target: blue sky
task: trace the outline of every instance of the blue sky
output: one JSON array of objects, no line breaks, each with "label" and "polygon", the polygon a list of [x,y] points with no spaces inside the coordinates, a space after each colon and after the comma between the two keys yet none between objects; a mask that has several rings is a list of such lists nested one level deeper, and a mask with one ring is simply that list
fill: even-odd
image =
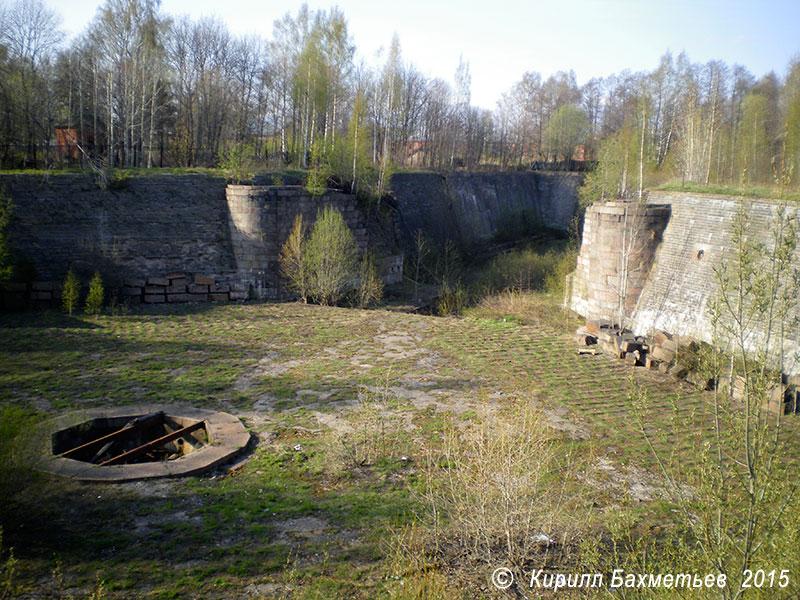
[{"label": "blue sky", "polygon": [[[473,104],[491,109],[502,94],[527,71],[539,71],[545,78],[556,71],[574,69],[579,85],[596,76],[606,76],[627,69],[634,71],[655,69],[660,56],[669,49],[675,56],[685,50],[694,63],[720,58],[730,65],[740,63],[759,77],[772,70],[783,77],[790,59],[800,53],[800,0],[772,0],[768,3],[736,0],[680,0],[660,1],[628,0],[571,0],[567,2],[532,0],[392,0],[340,0],[336,2],[309,0],[310,9],[325,9],[337,4],[347,17],[350,31],[362,57],[370,64],[378,48],[388,46],[395,31],[400,38],[404,61],[413,62],[422,72],[451,82],[461,54],[470,63]],[[301,4],[260,0],[162,0],[162,11],[171,15],[217,15],[235,34],[258,33],[271,38],[273,21],[289,11],[294,15]],[[63,17],[63,28],[73,35],[80,32],[96,12],[101,0],[44,1]]]}]

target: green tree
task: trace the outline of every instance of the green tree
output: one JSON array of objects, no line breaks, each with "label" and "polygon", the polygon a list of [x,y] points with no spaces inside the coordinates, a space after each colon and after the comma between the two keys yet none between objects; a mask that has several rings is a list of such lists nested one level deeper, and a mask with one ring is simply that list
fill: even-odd
[{"label": "green tree", "polygon": [[330,168],[322,144],[322,140],[318,139],[314,144],[312,152],[312,156],[310,168],[307,174],[305,189],[314,196],[321,196],[326,192],[328,179],[330,175]]},{"label": "green tree", "polygon": [[297,214],[294,220],[292,229],[283,246],[279,257],[282,275],[288,280],[290,288],[298,293],[303,303],[307,303],[307,294],[308,276],[304,254],[304,242],[306,234],[306,225],[301,214]]},{"label": "green tree", "polygon": [[549,155],[553,157],[562,156],[564,161],[570,161],[577,146],[584,143],[590,131],[590,124],[585,112],[581,109],[572,105],[563,105],[552,116],[545,130],[544,143]]},{"label": "green tree", "polygon": [[96,270],[94,273],[89,285],[89,289],[85,304],[85,312],[88,314],[98,314],[102,309],[104,301],[104,289],[102,279],[100,273]]},{"label": "green tree", "polygon": [[319,303],[325,305],[335,304],[352,283],[356,273],[356,243],[353,235],[339,211],[327,205],[323,210],[319,211],[316,220],[311,229],[303,254],[308,276],[308,293]]},{"label": "green tree", "polygon": [[742,104],[742,116],[739,128],[740,132],[737,142],[737,157],[741,183],[763,183],[769,178],[770,148],[768,132],[769,102],[762,94],[752,93],[745,97]]},{"label": "green tree", "polygon": [[633,123],[629,121],[618,131],[604,140],[601,144],[598,153],[598,159],[596,169],[588,174],[578,192],[581,204],[584,207],[596,201],[602,202],[630,195],[634,179],[633,174],[636,169],[636,161],[638,157],[637,131]]},{"label": "green tree", "polygon": [[62,307],[71,316],[74,310],[78,305],[80,297],[80,281],[74,273],[72,269],[70,268],[66,276],[62,289]]}]

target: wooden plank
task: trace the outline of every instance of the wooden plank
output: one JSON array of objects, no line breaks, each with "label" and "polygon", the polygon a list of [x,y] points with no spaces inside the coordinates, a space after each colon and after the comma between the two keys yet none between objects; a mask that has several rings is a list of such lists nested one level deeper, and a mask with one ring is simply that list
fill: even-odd
[{"label": "wooden plank", "polygon": [[58,455],[59,458],[68,457],[75,452],[86,449],[95,445],[116,440],[131,432],[148,425],[155,421],[163,419],[164,415],[164,411],[158,411],[138,418],[127,424],[122,428],[116,431],[66,451]]},{"label": "wooden plank", "polygon": [[205,426],[205,421],[200,421],[196,423],[173,432],[112,458],[100,463],[100,466],[111,465],[130,460],[158,447],[189,434]]}]

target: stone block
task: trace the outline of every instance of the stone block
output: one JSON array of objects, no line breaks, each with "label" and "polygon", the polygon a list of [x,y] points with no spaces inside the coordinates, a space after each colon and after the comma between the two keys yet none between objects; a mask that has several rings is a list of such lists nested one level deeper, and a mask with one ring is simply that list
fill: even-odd
[{"label": "stone block", "polygon": [[248,298],[249,294],[247,291],[230,291],[229,296],[230,300],[245,300]]},{"label": "stone block", "polygon": [[13,292],[17,293],[22,292],[27,292],[27,284],[23,282],[8,282],[2,285],[2,290],[8,292]]},{"label": "stone block", "polygon": [[202,276],[196,276],[194,279],[194,284],[199,285],[210,286],[214,286],[215,282],[214,278]]},{"label": "stone block", "polygon": [[190,281],[185,277],[179,278],[169,278],[171,288],[172,287],[186,287]]},{"label": "stone block", "polygon": [[656,345],[651,350],[651,354],[654,359],[667,363],[671,363],[674,359],[675,355],[674,351],[667,349],[662,346]]},{"label": "stone block", "polygon": [[191,299],[191,295],[184,293],[174,293],[172,294],[167,294],[167,302],[172,303],[176,303],[189,302]]},{"label": "stone block", "polygon": [[166,294],[183,294],[187,292],[187,287],[184,283],[184,285],[171,285],[166,288]]},{"label": "stone block", "polygon": [[147,294],[147,292],[144,296],[144,302],[150,304],[165,303],[165,294]]},{"label": "stone block", "polygon": [[668,370],[668,374],[677,379],[685,379],[689,372],[688,368],[680,364],[676,364],[671,366]]},{"label": "stone block", "polygon": [[188,293],[193,294],[207,294],[209,291],[209,286],[207,285],[189,284],[187,288]]},{"label": "stone block", "polygon": [[161,277],[150,277],[147,281],[147,285],[167,286],[170,284],[169,279]]},{"label": "stone block", "polygon": [[229,301],[229,296],[227,292],[225,293],[209,293],[209,300],[213,302],[225,302]]},{"label": "stone block", "polygon": [[190,302],[207,302],[209,299],[209,293],[190,293],[189,296],[191,297]]},{"label": "stone block", "polygon": [[219,283],[215,285],[214,290],[215,293],[223,293],[227,294],[230,290],[230,285],[226,284],[221,284]]},{"label": "stone block", "polygon": [[620,350],[628,353],[641,350],[641,345],[638,341],[634,340],[627,339],[623,339],[620,344]]},{"label": "stone block", "polygon": [[176,279],[185,278],[187,277],[187,273],[185,271],[181,270],[177,270],[165,274],[163,278],[170,279]]},{"label": "stone block", "polygon": [[144,289],[144,294],[165,294],[166,286],[156,285],[147,285]]},{"label": "stone block", "polygon": [[657,330],[653,335],[653,342],[657,345],[662,345],[666,341],[673,339],[669,334],[663,331]]},{"label": "stone block", "polygon": [[125,281],[124,284],[127,287],[133,287],[131,288],[137,287],[141,288],[145,287],[146,283],[145,280],[141,279],[131,279]]},{"label": "stone block", "polygon": [[611,326],[611,322],[606,319],[596,319],[587,321],[586,326],[589,333],[593,333],[595,334],[599,333],[601,329],[609,329]]}]

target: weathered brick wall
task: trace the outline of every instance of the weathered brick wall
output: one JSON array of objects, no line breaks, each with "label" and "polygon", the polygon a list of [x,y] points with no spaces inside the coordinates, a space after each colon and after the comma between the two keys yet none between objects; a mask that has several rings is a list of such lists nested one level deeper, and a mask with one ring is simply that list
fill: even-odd
[{"label": "weathered brick wall", "polygon": [[[704,196],[687,193],[650,192],[647,207],[669,207],[669,217],[660,240],[656,246],[652,265],[647,271],[647,278],[634,307],[627,311],[627,325],[638,335],[648,335],[657,330],[688,336],[710,343],[714,341],[709,303],[719,296],[720,286],[716,274],[725,259],[730,259],[733,251],[731,224],[742,201],[747,215],[747,235],[749,240],[761,242],[770,249],[779,207],[776,201]],[[611,221],[599,219],[598,208],[590,207],[577,269],[573,277],[571,308],[585,317],[615,319],[615,313],[609,305],[603,305],[599,297],[608,291],[608,276],[614,276],[602,264],[613,246],[618,243],[618,226]],[[794,358],[800,350],[800,329],[791,320],[800,315],[796,310],[787,322],[784,358],[784,371],[791,374],[800,374],[800,365]],[[764,323],[753,323],[753,332],[749,339],[749,348],[762,348],[768,332]],[[788,207],[789,216],[800,219],[800,207]],[[800,270],[800,253],[795,253],[794,260]],[[596,227],[605,230],[602,235]]]},{"label": "weathered brick wall", "polygon": [[484,241],[501,234],[538,226],[564,231],[568,230],[577,207],[577,190],[583,175],[572,173],[512,172],[456,172],[444,175],[433,173],[398,173],[392,176],[391,185],[400,213],[405,237],[410,238],[419,228],[429,237],[437,240],[450,239],[467,244]]},{"label": "weathered brick wall", "polygon": [[279,255],[282,247],[291,231],[295,217],[301,214],[306,225],[311,226],[316,219],[318,211],[325,206],[330,206],[341,212],[344,219],[353,232],[360,250],[367,249],[368,239],[364,214],[357,208],[355,196],[331,191],[319,198],[312,197],[300,186],[252,186],[230,185],[227,189],[231,238],[238,278],[249,283],[253,294],[258,298],[280,299],[292,296],[292,292],[286,289],[280,276]]},{"label": "weathered brick wall", "polygon": [[71,266],[82,279],[87,279],[98,268],[109,285],[121,285],[125,279],[144,278],[159,273],[182,270],[225,278],[235,271],[229,232],[224,180],[200,175],[157,175],[149,177],[133,177],[123,181],[115,189],[101,190],[89,176],[76,174],[45,177],[37,175],[0,175],[0,187],[12,198],[14,217],[9,230],[12,250],[35,267],[35,279],[61,281]]}]

